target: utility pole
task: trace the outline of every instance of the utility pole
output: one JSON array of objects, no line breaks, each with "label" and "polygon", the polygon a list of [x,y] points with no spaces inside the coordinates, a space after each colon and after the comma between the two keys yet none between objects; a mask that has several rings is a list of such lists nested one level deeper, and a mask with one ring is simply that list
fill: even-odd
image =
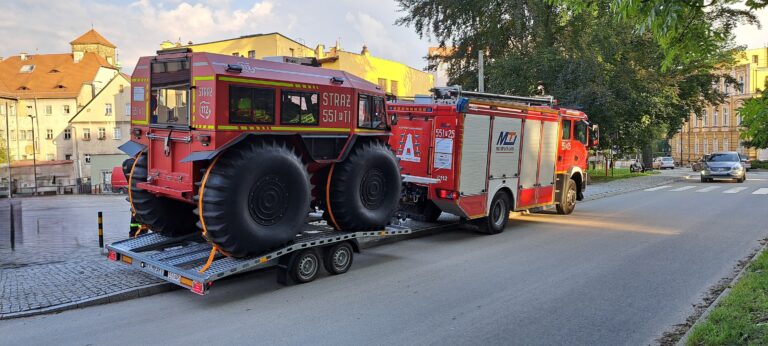
[{"label": "utility pole", "polygon": [[484,92],[484,58],[483,51],[479,49],[478,54],[478,92]]}]

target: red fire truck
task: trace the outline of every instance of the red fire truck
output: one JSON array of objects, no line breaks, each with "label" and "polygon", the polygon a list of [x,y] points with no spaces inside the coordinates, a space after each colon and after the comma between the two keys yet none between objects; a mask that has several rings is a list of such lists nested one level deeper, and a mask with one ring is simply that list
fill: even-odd
[{"label": "red fire truck", "polygon": [[483,228],[489,233],[501,233],[507,222],[509,212],[554,206],[560,214],[570,214],[574,209],[576,201],[582,199],[586,183],[588,148],[597,145],[598,127],[588,123],[587,116],[583,112],[556,107],[551,97],[521,97],[462,91],[457,87],[435,89],[436,98],[424,102],[392,103],[388,105],[389,115],[396,121],[390,143],[400,161],[406,183],[401,204],[411,213],[430,221],[436,220],[442,211],[470,219],[481,219]]}]

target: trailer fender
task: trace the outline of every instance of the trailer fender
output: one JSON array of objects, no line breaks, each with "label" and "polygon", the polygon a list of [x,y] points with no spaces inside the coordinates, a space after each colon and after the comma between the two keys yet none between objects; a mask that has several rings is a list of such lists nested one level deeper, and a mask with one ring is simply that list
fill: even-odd
[{"label": "trailer fender", "polygon": [[135,157],[138,153],[143,151],[146,149],[146,145],[132,141],[128,141],[118,147],[118,149],[122,151],[131,157]]}]

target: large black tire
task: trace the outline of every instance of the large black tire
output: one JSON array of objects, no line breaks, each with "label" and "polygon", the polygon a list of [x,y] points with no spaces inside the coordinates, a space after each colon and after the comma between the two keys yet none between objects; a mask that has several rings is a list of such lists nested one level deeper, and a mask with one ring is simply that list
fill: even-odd
[{"label": "large black tire", "polygon": [[508,195],[503,191],[498,191],[491,202],[488,216],[481,219],[480,230],[482,233],[491,234],[497,234],[503,232],[508,222],[511,205],[511,201]]},{"label": "large black tire", "polygon": [[[302,230],[302,225],[307,215],[311,198],[309,177],[306,169],[298,155],[283,144],[272,141],[244,143],[226,151],[220,159],[215,162],[201,188],[202,194],[202,218],[205,223],[206,238],[232,257],[242,257],[259,253],[290,241]],[[203,228],[202,224],[198,221],[198,227]]]},{"label": "large black tire", "polygon": [[568,179],[565,185],[564,192],[560,196],[560,200],[556,207],[557,213],[563,215],[567,215],[572,213],[575,208],[576,203],[577,199],[577,193],[576,182],[572,179]]},{"label": "large black tire", "polygon": [[352,151],[346,160],[336,165],[331,177],[330,192],[330,202],[331,212],[338,228],[344,230],[367,231],[379,229],[387,224],[396,210],[399,202],[401,185],[400,170],[397,160],[392,151],[383,143],[376,141],[372,141],[364,143],[359,143]]},{"label": "large black tire", "polygon": [[172,237],[185,235],[197,231],[195,224],[197,219],[193,213],[194,205],[171,199],[156,196],[149,192],[137,187],[138,183],[147,181],[148,172],[147,165],[147,156],[144,152],[139,157],[135,165],[133,165],[134,159],[128,159],[123,163],[124,171],[127,164],[131,183],[130,190],[130,200],[135,213],[135,217],[138,222],[148,225],[151,231]]}]

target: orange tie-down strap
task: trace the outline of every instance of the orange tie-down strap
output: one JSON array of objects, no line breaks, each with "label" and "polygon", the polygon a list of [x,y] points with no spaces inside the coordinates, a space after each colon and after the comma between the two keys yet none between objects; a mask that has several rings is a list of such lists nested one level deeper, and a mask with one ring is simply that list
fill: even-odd
[{"label": "orange tie-down strap", "polygon": [[134,238],[138,237],[141,233],[146,232],[150,229],[149,228],[148,225],[144,224],[141,224],[137,230],[133,237]]},{"label": "orange tie-down strap", "polygon": [[335,230],[340,230],[338,225],[332,212],[330,200],[330,188],[332,175],[335,167],[335,163],[331,165],[328,176],[326,184],[326,211],[329,215],[330,220]]},{"label": "orange tie-down strap", "polygon": [[203,273],[209,269],[214,259],[217,252],[227,256],[231,255],[222,250],[214,243],[207,238],[207,229],[203,213],[203,200],[204,196],[205,186],[210,175],[212,169],[220,157],[221,156],[217,156],[211,163],[207,169],[202,180],[199,193],[198,205],[198,209],[199,219],[201,224],[203,237],[212,245],[212,248],[207,261],[205,265],[199,270],[199,273]]},{"label": "orange tie-down strap", "polygon": [[132,216],[135,217],[135,209],[133,205],[132,192],[132,181],[133,173],[135,169],[136,165],[140,158],[143,153],[144,152],[139,152],[135,158],[133,163],[131,169],[128,179],[128,196],[131,209]]}]

